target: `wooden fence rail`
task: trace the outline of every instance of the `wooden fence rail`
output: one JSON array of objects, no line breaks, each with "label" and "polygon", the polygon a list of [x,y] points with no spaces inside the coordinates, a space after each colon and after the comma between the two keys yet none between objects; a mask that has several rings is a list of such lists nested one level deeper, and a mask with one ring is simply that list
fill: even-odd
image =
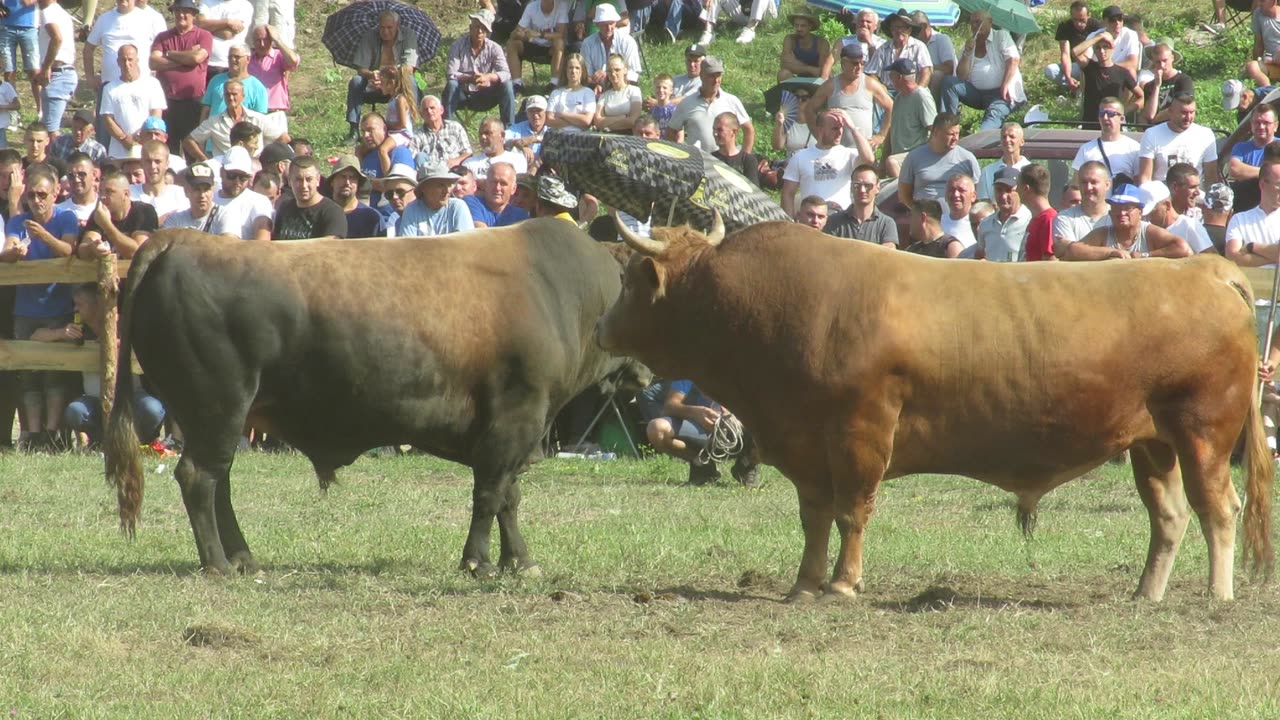
[{"label": "wooden fence rail", "polygon": [[105,314],[103,337],[96,342],[88,341],[79,346],[65,343],[7,340],[0,340],[0,370],[42,370],[88,372],[100,372],[102,376],[101,399],[104,417],[109,414],[114,400],[118,347],[118,298],[120,277],[127,275],[129,261],[117,259],[115,255],[108,255],[90,262],[76,258],[24,261],[12,264],[0,264],[0,286],[58,283],[78,284],[97,281],[98,297]]}]

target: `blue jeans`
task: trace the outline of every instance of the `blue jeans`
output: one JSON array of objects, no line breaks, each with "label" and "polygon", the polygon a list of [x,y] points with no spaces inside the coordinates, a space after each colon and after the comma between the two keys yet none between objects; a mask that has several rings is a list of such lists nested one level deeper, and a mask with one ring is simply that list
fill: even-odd
[{"label": "blue jeans", "polygon": [[[102,424],[101,401],[99,397],[84,395],[68,404],[64,412],[64,427],[71,430],[88,434],[91,440],[100,440],[102,433]],[[159,400],[143,391],[135,385],[133,400],[133,413],[135,429],[140,439],[146,443],[155,438],[165,417],[165,411]]]},{"label": "blue jeans", "polygon": [[446,118],[456,119],[456,110],[464,105],[478,109],[486,109],[498,105],[501,121],[509,128],[514,122],[516,107],[513,84],[509,81],[496,86],[481,89],[474,93],[469,93],[455,80],[447,80],[444,92],[443,101]]},{"label": "blue jeans", "polygon": [[664,25],[670,32],[672,36],[678,38],[686,19],[696,20],[702,9],[702,4],[696,0],[670,0],[669,6]]},{"label": "blue jeans", "polygon": [[73,97],[78,84],[78,75],[73,66],[65,65],[52,68],[49,84],[43,87],[41,91],[42,107],[41,121],[51,134],[57,133],[61,129],[63,116],[69,100]]},{"label": "blue jeans", "polygon": [[[366,78],[356,73],[349,82],[346,103],[346,111],[347,121],[354,126],[360,119],[362,105],[366,103],[385,103],[390,100],[386,95],[379,91],[371,89]],[[415,80],[414,89],[415,104],[421,105],[421,93]]]},{"label": "blue jeans", "polygon": [[0,67],[6,73],[15,71],[17,50],[21,52],[24,68],[26,72],[30,73],[34,71],[39,57],[37,42],[37,31],[35,27],[22,27],[0,26]]},{"label": "blue jeans", "polygon": [[1017,106],[1004,100],[999,88],[991,90],[980,90],[954,76],[946,78],[943,85],[940,110],[958,114],[961,104],[986,111],[980,125],[981,130],[999,128]]}]

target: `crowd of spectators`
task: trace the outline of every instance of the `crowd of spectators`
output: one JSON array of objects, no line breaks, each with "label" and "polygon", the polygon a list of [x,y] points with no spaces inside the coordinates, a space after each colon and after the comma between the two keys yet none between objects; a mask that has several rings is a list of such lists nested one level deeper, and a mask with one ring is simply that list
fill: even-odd
[{"label": "crowd of spectators", "polygon": [[[1023,157],[1024,127],[1011,120],[1026,106],[1020,38],[975,11],[959,48],[922,13],[842,12],[848,35],[833,41],[818,36],[819,18],[803,7],[786,15],[775,75],[796,97],[795,115],[775,114],[769,145],[781,160],[756,154],[756,126],[745,102],[723,88],[727,64],[711,50],[726,24],[739,27],[736,43],[754,43],[760,23],[778,15],[777,0],[506,0],[471,14],[467,32],[447,47],[442,86],[419,88],[418,38],[394,11],[384,11],[359,44],[345,104],[352,152],[327,163],[316,160],[310,143],[289,133],[289,77],[299,66],[290,0],[173,0],[166,17],[143,0],[116,0],[78,40],[71,17],[55,0],[13,1],[10,20],[31,25],[0,46],[0,127],[20,110],[14,83],[20,54],[39,120],[23,127],[23,148],[0,149],[0,213],[7,225],[0,261],[115,253],[127,259],[159,228],[190,228],[250,240],[439,235],[551,216],[580,224],[602,238],[614,238],[597,199],[569,188],[540,163],[545,133],[610,132],[688,144],[710,153],[762,188],[779,191],[781,208],[795,220],[833,236],[939,257],[1009,261],[1168,257],[1218,251],[1247,266],[1277,261],[1273,210],[1280,206],[1280,153],[1273,152],[1277,112],[1261,101],[1280,72],[1280,13],[1275,0],[1258,0],[1252,17],[1257,56],[1223,87],[1224,103],[1249,119],[1250,134],[1220,160],[1213,132],[1196,122],[1197,101],[1172,39],[1151,40],[1121,7],[1110,6],[1095,20],[1080,0],[1055,32],[1061,58],[1043,71],[1064,93],[1078,95],[1082,120],[1099,130],[1079,148],[1066,189],[1053,188],[1047,169]],[[75,342],[93,332],[97,309],[67,286],[20,287],[1,310],[11,338]],[[8,392],[0,372],[0,396],[20,397],[24,435],[33,447],[45,447],[70,424],[93,438],[99,420],[85,403],[67,411],[77,380],[63,373],[21,373],[21,393]],[[1001,157],[985,166],[959,144],[961,107],[981,110],[980,128],[998,134]],[[645,67],[642,44],[679,41],[689,34],[682,67]],[[64,114],[79,85],[93,89],[95,107]],[[546,87],[525,80],[525,61],[551,66]],[[148,406],[144,431],[156,433],[164,410]],[[472,138],[458,119],[463,112],[483,113]],[[648,232],[646,220],[618,213],[634,232]],[[885,208],[904,207],[911,221],[900,226]],[[1124,127],[1133,120],[1149,125],[1138,139]]]}]

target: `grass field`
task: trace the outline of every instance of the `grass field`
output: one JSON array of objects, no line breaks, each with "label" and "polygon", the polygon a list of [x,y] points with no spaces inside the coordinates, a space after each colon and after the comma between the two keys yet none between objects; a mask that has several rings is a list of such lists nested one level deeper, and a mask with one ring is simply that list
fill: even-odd
[{"label": "grass field", "polygon": [[168,461],[152,460],[144,523],[136,543],[116,533],[113,494],[102,485],[99,460],[83,457],[1,457],[0,579],[0,709],[12,717],[815,718],[1265,718],[1280,715],[1275,654],[1280,628],[1280,596],[1238,574],[1237,603],[1221,604],[1207,598],[1205,545],[1193,524],[1163,605],[1130,601],[1146,553],[1147,521],[1125,469],[1108,467],[1045,498],[1037,536],[1028,543],[1016,532],[1011,502],[999,491],[962,478],[916,477],[887,483],[869,532],[866,594],[852,602],[795,606],[780,603],[794,576],[801,545],[793,488],[770,469],[764,490],[682,487],[682,466],[669,462],[547,461],[525,476],[524,528],[544,578],[476,581],[455,569],[469,516],[470,476],[458,466],[420,457],[362,459],[323,497],[301,456],[242,454],[232,478],[241,522],[264,570],[259,577],[215,581],[202,576]]}]

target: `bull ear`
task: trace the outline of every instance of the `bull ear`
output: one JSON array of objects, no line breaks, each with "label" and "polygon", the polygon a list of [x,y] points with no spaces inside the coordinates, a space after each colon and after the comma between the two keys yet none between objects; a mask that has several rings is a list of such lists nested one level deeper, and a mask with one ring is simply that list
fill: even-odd
[{"label": "bull ear", "polygon": [[661,266],[651,257],[646,256],[641,259],[639,268],[640,272],[640,276],[646,288],[651,295],[655,297],[659,297],[664,294],[664,285],[665,275]]}]

